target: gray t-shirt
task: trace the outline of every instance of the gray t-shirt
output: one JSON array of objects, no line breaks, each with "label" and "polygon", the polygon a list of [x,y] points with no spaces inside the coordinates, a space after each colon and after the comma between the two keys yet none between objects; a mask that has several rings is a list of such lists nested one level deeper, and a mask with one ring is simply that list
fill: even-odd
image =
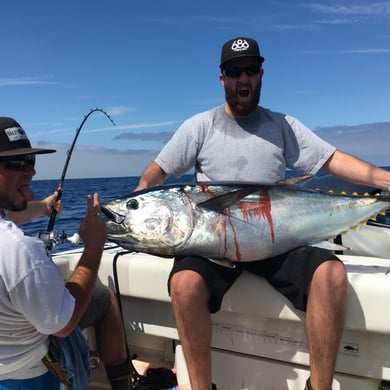
[{"label": "gray t-shirt", "polygon": [[256,111],[244,119],[234,119],[227,115],[222,105],[208,111],[195,115],[184,122],[161,151],[155,161],[169,176],[179,177],[188,172],[191,168],[195,167],[197,181],[231,181],[269,183],[274,183],[285,178],[285,170],[289,168],[301,173],[315,175],[334,152],[335,148],[320,138],[295,118],[287,115],[271,111],[259,106]]}]

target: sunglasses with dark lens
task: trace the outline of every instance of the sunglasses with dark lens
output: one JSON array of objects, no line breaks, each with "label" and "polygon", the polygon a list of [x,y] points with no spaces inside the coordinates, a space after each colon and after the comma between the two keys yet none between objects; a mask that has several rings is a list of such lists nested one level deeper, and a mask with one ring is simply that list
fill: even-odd
[{"label": "sunglasses with dark lens", "polygon": [[240,67],[232,67],[223,69],[222,74],[230,78],[239,78],[243,72],[245,72],[247,76],[254,76],[259,74],[260,72],[260,66],[256,65],[252,65],[254,66]]},{"label": "sunglasses with dark lens", "polygon": [[20,171],[26,171],[35,167],[35,155],[24,155],[20,156],[16,156],[5,158],[0,158],[0,162],[4,162],[4,168],[9,170]]}]

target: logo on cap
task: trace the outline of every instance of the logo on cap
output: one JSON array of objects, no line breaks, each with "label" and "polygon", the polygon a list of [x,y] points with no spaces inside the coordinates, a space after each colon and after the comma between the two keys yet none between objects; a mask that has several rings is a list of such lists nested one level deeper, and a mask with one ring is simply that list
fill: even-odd
[{"label": "logo on cap", "polygon": [[232,44],[231,49],[234,51],[239,52],[247,50],[249,47],[249,46],[248,42],[244,39],[236,39]]},{"label": "logo on cap", "polygon": [[19,127],[9,127],[11,128],[4,129],[4,131],[7,136],[10,143],[13,142],[15,142],[23,140],[28,140],[27,136],[23,128]]}]

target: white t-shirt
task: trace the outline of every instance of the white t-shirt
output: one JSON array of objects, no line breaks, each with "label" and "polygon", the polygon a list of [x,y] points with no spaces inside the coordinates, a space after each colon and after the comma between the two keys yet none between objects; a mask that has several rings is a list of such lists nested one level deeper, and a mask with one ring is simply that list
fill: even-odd
[{"label": "white t-shirt", "polygon": [[303,174],[310,174],[315,175],[318,171],[334,152],[335,148],[320,138],[295,118],[287,115],[271,111],[259,106],[255,112],[242,119],[234,119],[227,115],[222,105],[208,111],[195,115],[184,122],[156,158],[156,162],[169,176],[180,177],[194,167],[197,181],[230,181],[241,182],[274,183],[285,178],[286,168],[292,169]]},{"label": "white t-shirt", "polygon": [[35,377],[44,373],[46,369],[41,360],[47,351],[48,341],[48,336],[62,329],[69,321],[74,311],[75,301],[73,297],[65,286],[65,282],[59,270],[48,255],[43,242],[37,238],[27,236],[12,222],[4,218],[0,218],[0,380],[9,379],[23,379]]}]

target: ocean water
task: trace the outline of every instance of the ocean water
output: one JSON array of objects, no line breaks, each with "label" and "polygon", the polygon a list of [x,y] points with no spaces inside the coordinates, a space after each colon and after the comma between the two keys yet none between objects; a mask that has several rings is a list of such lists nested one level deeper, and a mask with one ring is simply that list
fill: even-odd
[{"label": "ocean water", "polygon": [[[98,192],[102,203],[112,200],[133,191],[138,183],[140,177],[137,176],[133,177],[96,178],[76,179],[65,179],[62,194],[63,212],[56,217],[53,232],[57,234],[65,233],[69,237],[78,231],[78,227],[86,212],[86,199],[87,195]],[[32,182],[31,186],[36,199],[41,199],[55,191],[59,184],[59,180],[37,180]],[[37,236],[39,231],[47,231],[48,221],[48,217],[41,217],[21,226],[24,231],[30,235]],[[75,246],[67,241],[56,245],[51,251],[52,253],[75,248]],[[166,183],[172,183],[176,182],[185,183],[193,182],[193,175],[185,175],[178,179],[170,178]],[[287,177],[297,176],[295,172],[291,171],[287,173]],[[390,224],[390,213],[389,211],[385,222]],[[320,172],[317,176],[323,176],[324,172]]]}]

